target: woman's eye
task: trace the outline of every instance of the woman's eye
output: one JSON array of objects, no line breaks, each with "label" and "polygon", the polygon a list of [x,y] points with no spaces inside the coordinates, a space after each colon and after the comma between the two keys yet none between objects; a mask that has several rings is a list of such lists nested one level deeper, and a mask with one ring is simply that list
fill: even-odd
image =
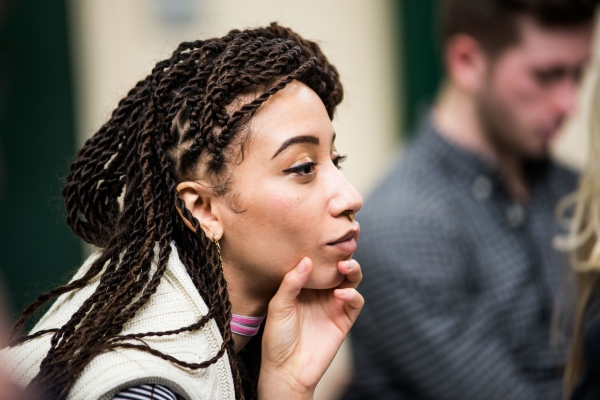
[{"label": "woman's eye", "polygon": [[347,156],[345,155],[336,155],[332,160],[333,164],[339,169],[341,169],[341,165],[340,164],[346,160]]},{"label": "woman's eye", "polygon": [[314,170],[315,166],[317,165],[316,163],[311,161],[312,162],[308,162],[293,166],[292,167],[285,170],[282,172],[289,173],[295,173],[299,175],[307,175],[311,174]]}]

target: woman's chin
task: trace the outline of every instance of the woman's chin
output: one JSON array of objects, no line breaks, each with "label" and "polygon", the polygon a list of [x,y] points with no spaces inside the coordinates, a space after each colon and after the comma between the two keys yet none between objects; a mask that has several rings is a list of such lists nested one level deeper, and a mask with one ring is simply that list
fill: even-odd
[{"label": "woman's chin", "polygon": [[331,272],[327,271],[319,271],[314,269],[309,280],[305,286],[305,288],[310,289],[330,289],[338,287],[345,279],[345,276],[338,271],[336,266],[336,270]]}]

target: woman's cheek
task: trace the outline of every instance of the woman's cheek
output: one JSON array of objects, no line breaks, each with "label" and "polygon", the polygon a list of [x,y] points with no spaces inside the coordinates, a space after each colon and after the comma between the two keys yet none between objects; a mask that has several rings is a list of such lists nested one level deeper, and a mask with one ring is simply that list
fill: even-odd
[{"label": "woman's cheek", "polygon": [[267,219],[271,220],[274,219],[279,222],[284,226],[288,226],[288,222],[292,221],[294,210],[295,201],[291,198],[287,196],[281,195],[270,196],[267,203],[267,207],[266,211],[267,215]]},{"label": "woman's cheek", "polygon": [[286,255],[285,259],[295,264],[301,260],[301,258],[306,256],[313,257],[317,243],[313,242],[321,235],[319,231],[322,227],[316,227],[316,231],[313,223],[311,223],[311,218],[314,218],[314,212],[304,210],[304,204],[296,198],[290,196],[278,195],[269,198],[267,205],[265,220],[268,221],[268,229],[273,241],[279,244]]}]

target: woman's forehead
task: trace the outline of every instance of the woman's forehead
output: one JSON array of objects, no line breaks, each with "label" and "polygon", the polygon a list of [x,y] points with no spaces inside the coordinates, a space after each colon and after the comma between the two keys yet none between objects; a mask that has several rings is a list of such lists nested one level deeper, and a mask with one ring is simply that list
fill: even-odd
[{"label": "woman's forehead", "polygon": [[271,149],[274,153],[287,141],[299,136],[314,136],[319,143],[329,146],[334,136],[333,126],[323,103],[318,95],[306,85],[297,81],[293,81],[283,89],[275,94],[260,107],[250,123],[250,128],[253,138],[253,145]]}]

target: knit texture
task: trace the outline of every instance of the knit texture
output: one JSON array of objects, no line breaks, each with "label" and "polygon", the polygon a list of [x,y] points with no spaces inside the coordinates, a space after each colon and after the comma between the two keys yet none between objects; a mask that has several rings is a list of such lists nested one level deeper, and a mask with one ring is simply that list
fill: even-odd
[{"label": "knit texture", "polygon": [[[70,392],[68,400],[110,399],[122,389],[143,384],[158,384],[166,386],[185,399],[235,399],[235,394],[231,370],[227,354],[208,368],[193,371],[180,367],[153,355],[133,349],[117,349],[97,356],[85,368]],[[122,334],[127,334],[173,330],[193,324],[209,311],[180,260],[175,246],[171,245],[172,249],[167,269],[156,291],[149,300],[124,327]],[[218,352],[222,343],[222,338],[215,320],[211,319],[201,330],[162,337],[148,337],[142,338],[150,347],[189,363],[198,363],[208,360]],[[50,349],[51,333],[0,351],[0,365],[6,366],[10,379],[25,387],[38,372],[40,363]],[[33,329],[31,333],[41,330],[61,327],[94,291],[100,280],[99,276],[82,289],[60,296]],[[82,266],[73,279],[81,277],[99,255],[94,253]],[[151,271],[156,271],[156,256]]]}]

